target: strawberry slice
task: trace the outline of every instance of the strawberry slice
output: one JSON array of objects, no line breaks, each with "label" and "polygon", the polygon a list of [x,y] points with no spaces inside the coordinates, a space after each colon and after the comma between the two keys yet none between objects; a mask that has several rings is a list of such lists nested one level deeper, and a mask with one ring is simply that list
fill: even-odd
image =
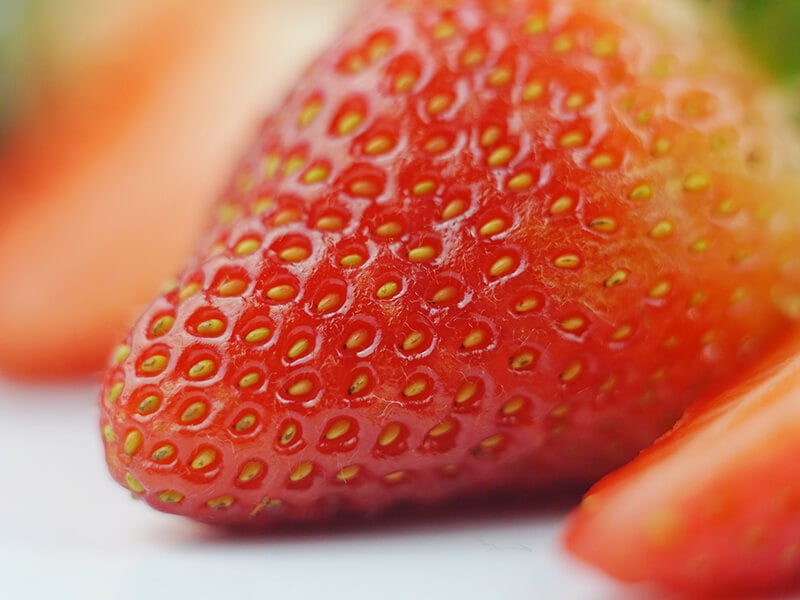
[{"label": "strawberry slice", "polygon": [[[593,487],[571,519],[565,542],[574,555],[625,581],[648,580],[688,592],[725,597],[745,593],[762,594],[800,586],[800,468],[797,457],[800,452],[800,356],[794,342],[791,357],[770,368],[764,367],[755,377],[726,394],[692,407],[676,427],[640,456]],[[773,357],[766,364],[775,365]]]},{"label": "strawberry slice", "polygon": [[628,460],[673,424],[687,405],[705,391],[722,386],[790,330],[800,297],[800,266],[794,258],[800,226],[796,149],[786,114],[761,75],[688,4],[643,1],[543,0],[388,1],[373,4],[308,71],[279,110],[263,123],[255,144],[236,170],[205,241],[172,288],[152,301],[118,350],[104,380],[101,426],[112,476],[153,506],[209,522],[262,524],[327,517],[341,512],[374,513],[399,502],[434,503],[464,495],[591,481]]}]

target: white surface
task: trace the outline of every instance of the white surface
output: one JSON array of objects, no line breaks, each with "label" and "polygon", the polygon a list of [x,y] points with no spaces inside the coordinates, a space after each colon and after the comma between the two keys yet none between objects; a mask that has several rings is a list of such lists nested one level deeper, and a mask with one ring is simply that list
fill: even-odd
[{"label": "white surface", "polygon": [[233,599],[304,599],[309,598],[390,600],[396,598],[635,600],[651,596],[624,590],[567,559],[560,550],[558,541],[566,509],[533,508],[496,515],[481,513],[464,518],[383,524],[346,530],[237,536],[174,516],[161,514],[134,500],[107,475],[98,431],[94,387],[32,387],[0,381],[0,499],[0,598],[7,600],[48,599],[179,600],[196,598]]}]

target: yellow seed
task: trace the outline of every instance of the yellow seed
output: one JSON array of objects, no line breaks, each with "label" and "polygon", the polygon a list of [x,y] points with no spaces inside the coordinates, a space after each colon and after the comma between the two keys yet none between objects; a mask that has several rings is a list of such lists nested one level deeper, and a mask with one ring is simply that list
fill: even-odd
[{"label": "yellow seed", "polygon": [[311,341],[307,338],[300,338],[291,346],[287,352],[287,357],[291,360],[295,359],[307,353],[311,345]]},{"label": "yellow seed", "polygon": [[291,443],[294,439],[297,433],[297,426],[293,423],[289,423],[284,429],[279,439],[279,445],[285,446]]},{"label": "yellow seed", "polygon": [[615,387],[617,383],[617,379],[616,375],[610,375],[603,383],[600,387],[600,392],[609,392]]},{"label": "yellow seed", "polygon": [[513,149],[508,146],[501,146],[490,153],[487,162],[490,167],[506,166],[510,162],[514,155]]},{"label": "yellow seed", "polygon": [[466,335],[462,342],[462,347],[466,349],[470,349],[480,345],[485,341],[486,337],[486,332],[481,329],[474,329]]},{"label": "yellow seed", "polygon": [[283,225],[291,222],[295,222],[300,220],[300,214],[298,210],[292,209],[284,209],[275,214],[273,218],[273,225],[278,226]]},{"label": "yellow seed", "polygon": [[646,538],[652,546],[660,550],[667,550],[673,548],[683,540],[687,532],[686,524],[682,516],[674,509],[663,508],[651,514],[644,522],[644,533]]},{"label": "yellow seed", "polygon": [[571,254],[567,254],[557,257],[554,261],[554,265],[560,268],[573,269],[579,267],[581,263],[580,259],[577,255]]},{"label": "yellow seed", "polygon": [[234,251],[236,254],[242,256],[250,254],[258,250],[261,245],[261,241],[257,239],[251,238],[247,238],[242,240],[235,246]]},{"label": "yellow seed", "polygon": [[149,414],[153,412],[159,408],[161,400],[157,395],[149,395],[143,399],[140,403],[137,408],[137,412],[142,415]]},{"label": "yellow seed", "polygon": [[136,493],[140,493],[144,492],[144,487],[130,472],[126,472],[125,477],[125,481],[127,485],[132,491]]},{"label": "yellow seed", "polygon": [[323,297],[318,303],[316,307],[316,311],[320,313],[324,313],[332,311],[340,305],[342,300],[341,295],[335,292],[331,292]]},{"label": "yellow seed", "polygon": [[107,443],[113,443],[117,441],[117,437],[113,430],[112,426],[109,424],[105,424],[102,428],[102,433],[104,438]]},{"label": "yellow seed", "polygon": [[662,298],[667,295],[670,291],[671,287],[670,283],[666,281],[660,281],[653,286],[650,290],[648,294],[652,298]]},{"label": "yellow seed", "polygon": [[550,413],[551,416],[555,418],[563,418],[568,414],[570,410],[570,406],[567,404],[561,404],[554,408]]},{"label": "yellow seed", "polygon": [[369,379],[368,375],[364,373],[359,373],[353,380],[348,388],[348,394],[353,395],[359,393],[365,389],[369,383]]},{"label": "yellow seed", "polygon": [[453,100],[451,95],[445,93],[441,93],[433,96],[429,101],[427,105],[427,111],[432,115],[438,114],[446,110],[451,104]]},{"label": "yellow seed", "polygon": [[124,386],[124,382],[115,382],[109,389],[107,396],[107,401],[112,404],[116,402],[119,398],[123,390]]},{"label": "yellow seed", "polygon": [[524,171],[513,176],[508,180],[507,185],[508,188],[513,191],[518,191],[530,188],[533,184],[533,176],[530,172]]},{"label": "yellow seed", "polygon": [[190,464],[191,468],[195,470],[201,470],[213,464],[217,458],[217,454],[215,450],[207,448],[197,454]]},{"label": "yellow seed", "polygon": [[573,208],[574,202],[572,198],[567,196],[562,196],[553,202],[550,208],[550,215],[557,215],[565,213]]},{"label": "yellow seed", "polygon": [[245,341],[249,343],[258,343],[262,342],[266,340],[270,337],[272,332],[269,328],[265,327],[260,327],[254,329],[247,333],[245,337]]},{"label": "yellow seed", "polygon": [[253,205],[252,210],[252,214],[256,216],[263,214],[275,206],[274,199],[270,196],[266,196],[257,200]]},{"label": "yellow seed", "polygon": [[173,316],[165,315],[155,321],[152,326],[150,332],[152,336],[157,337],[162,336],[169,332],[173,325],[175,320]]},{"label": "yellow seed", "polygon": [[508,66],[499,66],[492,71],[487,78],[487,82],[489,86],[498,87],[509,83],[513,77],[513,72]]},{"label": "yellow seed", "polygon": [[428,435],[432,437],[440,437],[448,433],[453,430],[454,425],[452,421],[445,421],[435,426],[429,431]]},{"label": "yellow seed", "polygon": [[709,241],[704,238],[695,241],[691,244],[689,248],[690,252],[698,254],[706,252],[709,248]]},{"label": "yellow seed", "polygon": [[707,190],[710,184],[710,181],[707,175],[702,173],[695,173],[690,175],[684,180],[683,185],[684,189],[689,192],[697,192]]},{"label": "yellow seed", "polygon": [[289,156],[284,166],[284,173],[287,178],[296,172],[301,169],[306,162],[306,158],[302,155],[295,155]]},{"label": "yellow seed", "polygon": [[737,209],[735,201],[732,199],[728,198],[719,202],[715,209],[719,213],[723,215],[730,215],[736,212]]},{"label": "yellow seed", "polygon": [[220,296],[227,297],[231,297],[240,295],[244,293],[248,287],[248,283],[241,279],[233,279],[231,280],[227,280],[219,284],[217,288],[217,292]]},{"label": "yellow seed", "polygon": [[118,365],[125,361],[130,354],[131,348],[128,344],[122,344],[117,347],[114,353],[113,359],[114,363]]},{"label": "yellow seed", "polygon": [[207,502],[207,506],[212,509],[219,510],[229,508],[235,501],[233,497],[229,495],[227,495],[212,499]]},{"label": "yellow seed", "polygon": [[341,419],[336,421],[329,427],[325,433],[325,439],[332,441],[338,439],[345,435],[350,429],[351,425],[349,421],[345,419]]},{"label": "yellow seed", "polygon": [[192,282],[181,289],[178,296],[180,301],[183,301],[194,295],[201,290],[202,287],[200,283],[196,282]]},{"label": "yellow seed", "polygon": [[237,432],[241,432],[249,430],[256,422],[256,417],[253,413],[248,413],[241,418],[235,423],[234,428]]},{"label": "yellow seed", "polygon": [[432,297],[431,300],[432,303],[442,303],[450,301],[454,299],[457,295],[458,290],[453,286],[445,286],[436,291]]},{"label": "yellow seed", "polygon": [[384,299],[389,298],[397,294],[400,289],[400,285],[396,282],[390,281],[385,283],[377,290],[376,295],[379,299]]},{"label": "yellow seed", "polygon": [[533,310],[539,306],[539,300],[535,297],[530,296],[521,299],[515,306],[515,311],[518,313],[524,313],[529,312]]},{"label": "yellow seed", "polygon": [[336,476],[338,481],[345,483],[349,482],[357,476],[360,470],[360,467],[356,465],[351,465],[342,469]]},{"label": "yellow seed", "polygon": [[599,217],[591,221],[590,226],[592,229],[606,233],[610,233],[616,230],[617,226],[616,220],[611,217]]},{"label": "yellow seed", "polygon": [[213,360],[207,359],[203,359],[194,364],[188,371],[188,376],[193,379],[205,378],[216,372],[217,366]]},{"label": "yellow seed", "polygon": [[387,474],[383,477],[384,481],[390,484],[395,484],[401,481],[406,478],[407,474],[406,472],[401,470],[402,471],[397,471]]},{"label": "yellow seed", "polygon": [[268,154],[264,159],[262,167],[263,174],[266,179],[269,179],[275,176],[277,172],[280,165],[281,159],[279,155],[275,154]]},{"label": "yellow seed", "polygon": [[466,67],[476,67],[484,62],[486,55],[485,51],[481,48],[477,47],[472,47],[466,49],[463,53],[461,59],[462,65]]},{"label": "yellow seed", "polygon": [[304,128],[311,124],[321,110],[322,106],[321,102],[317,100],[313,100],[304,105],[298,117],[298,125],[302,128]]},{"label": "yellow seed", "polygon": [[287,284],[282,284],[273,287],[268,290],[266,295],[270,299],[276,301],[286,301],[291,299],[296,296],[297,291],[294,286]]},{"label": "yellow seed", "polygon": [[304,462],[297,465],[291,472],[289,476],[289,480],[295,483],[300,481],[306,478],[312,473],[313,469],[313,464],[310,462]]},{"label": "yellow seed", "polygon": [[308,379],[301,379],[293,384],[287,389],[287,393],[292,396],[301,396],[307,394],[312,391],[314,386],[312,381]]},{"label": "yellow seed", "polygon": [[524,30],[527,35],[535,35],[543,33],[547,30],[548,22],[546,16],[539,14],[534,14],[527,19],[524,25]]},{"label": "yellow seed", "polygon": [[377,135],[366,142],[363,149],[365,154],[372,156],[383,154],[394,148],[394,143],[393,139],[385,135]]},{"label": "yellow seed", "polygon": [[430,261],[436,257],[437,253],[436,249],[433,247],[428,245],[410,249],[407,255],[408,259],[414,262],[426,262]]},{"label": "yellow seed", "polygon": [[443,136],[434,136],[427,141],[424,145],[424,150],[431,154],[438,154],[443,152],[449,148],[449,144],[447,139]]},{"label": "yellow seed", "polygon": [[502,130],[498,126],[491,125],[486,128],[483,132],[480,139],[480,145],[486,148],[496,143],[500,138],[502,134]]},{"label": "yellow seed", "polygon": [[577,131],[573,131],[565,134],[560,138],[559,142],[562,147],[568,148],[582,146],[585,142],[585,137],[583,133]]},{"label": "yellow seed", "polygon": [[516,268],[516,262],[514,258],[510,256],[502,256],[494,262],[490,268],[489,273],[491,277],[499,277],[508,274]]},{"label": "yellow seed", "polygon": [[564,320],[560,323],[562,329],[572,332],[581,329],[586,323],[585,319],[581,317],[575,316],[576,317],[571,317]]},{"label": "yellow seed", "polygon": [[306,171],[303,176],[303,182],[307,184],[312,184],[321,182],[328,178],[330,171],[327,166],[315,165]]},{"label": "yellow seed", "polygon": [[385,237],[393,237],[402,234],[403,228],[401,224],[397,222],[392,221],[382,224],[376,228],[375,232],[378,236]]},{"label": "yellow seed", "polygon": [[569,34],[564,33],[558,35],[554,40],[552,46],[553,51],[557,53],[562,53],[567,52],[573,48],[574,42],[572,38]]},{"label": "yellow seed", "polygon": [[502,406],[501,411],[504,416],[511,416],[520,412],[524,406],[526,401],[524,397],[519,396],[515,396],[508,401]]},{"label": "yellow seed", "polygon": [[157,354],[147,358],[141,365],[140,370],[147,374],[156,374],[161,372],[167,367],[168,359],[165,355]]},{"label": "yellow seed", "polygon": [[365,259],[362,255],[353,253],[345,256],[340,260],[340,265],[347,268],[352,268],[357,267],[364,263]]},{"label": "yellow seed", "polygon": [[417,75],[410,72],[401,72],[396,77],[393,84],[394,91],[397,93],[403,93],[409,91],[417,81]]},{"label": "yellow seed", "polygon": [[603,58],[607,58],[614,55],[617,51],[617,42],[613,37],[607,36],[602,36],[596,40],[592,46],[592,53],[596,56]]},{"label": "yellow seed", "polygon": [[432,193],[436,189],[436,185],[434,181],[430,180],[424,180],[417,182],[413,187],[411,192],[415,195],[423,195]]},{"label": "yellow seed", "polygon": [[132,430],[127,435],[124,441],[123,448],[124,453],[129,456],[133,455],[141,449],[143,442],[143,436],[141,432],[137,430]]},{"label": "yellow seed", "polygon": [[628,324],[623,324],[616,329],[611,335],[611,338],[615,341],[621,341],[629,337],[633,330],[632,326]]},{"label": "yellow seed", "polygon": [[161,492],[160,492],[158,496],[161,502],[168,504],[175,504],[179,502],[185,497],[180,493],[174,490],[166,490]]},{"label": "yellow seed", "polygon": [[569,109],[574,110],[578,109],[585,105],[586,99],[584,95],[580,93],[571,93],[565,100],[565,107]]},{"label": "yellow seed", "polygon": [[488,438],[487,438],[480,442],[480,447],[487,450],[495,448],[501,444],[506,437],[502,434],[497,434]]},{"label": "yellow seed", "polygon": [[593,157],[590,162],[590,167],[597,169],[607,169],[613,167],[616,163],[616,159],[611,155],[607,153],[602,153]]},{"label": "yellow seed", "polygon": [[456,34],[458,30],[456,24],[450,20],[443,20],[436,25],[433,31],[433,35],[434,39],[441,40],[451,37]]},{"label": "yellow seed", "polygon": [[344,219],[338,215],[326,215],[317,219],[316,228],[325,231],[338,231],[344,228]]},{"label": "yellow seed", "polygon": [[582,369],[582,364],[579,362],[574,362],[567,367],[564,372],[561,373],[560,378],[562,381],[566,382],[570,381],[574,379],[581,373]]},{"label": "yellow seed", "polygon": [[659,138],[655,141],[654,148],[654,153],[659,156],[665,155],[671,148],[671,143],[668,139],[664,138]]},{"label": "yellow seed", "polygon": [[259,476],[262,471],[262,466],[259,462],[252,461],[245,464],[242,468],[238,476],[238,481],[245,483],[251,481]]},{"label": "yellow seed", "polygon": [[626,282],[628,274],[625,270],[617,270],[610,276],[604,281],[604,286],[608,288],[615,287],[622,284]]},{"label": "yellow seed", "polygon": [[506,224],[503,218],[495,218],[486,222],[481,226],[479,230],[479,234],[486,237],[498,234],[506,229]]},{"label": "yellow seed", "polygon": [[441,215],[442,220],[445,221],[452,219],[464,213],[467,207],[467,203],[464,200],[456,199],[449,202],[444,208]]},{"label": "yellow seed", "polygon": [[665,238],[672,234],[674,229],[672,223],[665,220],[658,223],[650,230],[649,235],[654,238],[659,239]]},{"label": "yellow seed", "polygon": [[695,307],[698,306],[706,301],[708,296],[706,292],[702,290],[696,290],[692,295],[689,301],[689,306]]},{"label": "yellow seed", "polygon": [[630,194],[630,198],[636,200],[646,200],[652,197],[653,190],[651,184],[641,184],[632,190]]},{"label": "yellow seed", "polygon": [[348,134],[355,130],[364,120],[364,116],[362,113],[354,111],[350,111],[341,116],[337,122],[336,129],[338,135],[343,136]]},{"label": "yellow seed", "polygon": [[384,428],[379,437],[378,444],[383,447],[390,445],[397,440],[400,435],[402,430],[400,425],[396,423],[392,423]]},{"label": "yellow seed", "polygon": [[510,365],[513,370],[522,370],[527,368],[533,364],[535,359],[533,352],[529,351],[524,351],[512,357],[510,361]]},{"label": "yellow seed", "polygon": [[523,90],[522,96],[522,100],[526,102],[531,102],[536,100],[542,97],[545,87],[543,83],[539,81],[532,81],[527,84]]},{"label": "yellow seed", "polygon": [[740,302],[746,298],[748,294],[747,288],[741,287],[737,287],[731,294],[729,300],[731,304],[734,304]]},{"label": "yellow seed", "polygon": [[364,329],[357,329],[350,334],[345,342],[344,347],[345,349],[349,350],[367,345],[372,339],[369,332]]},{"label": "yellow seed", "polygon": [[251,387],[259,382],[261,378],[260,374],[256,372],[250,372],[241,377],[238,383],[238,387],[242,388],[246,388]]},{"label": "yellow seed", "polygon": [[456,394],[454,400],[457,405],[462,405],[472,399],[475,395],[478,389],[478,383],[473,380],[468,380],[463,383]]},{"label": "yellow seed", "polygon": [[376,182],[368,179],[359,179],[352,182],[349,189],[352,195],[363,197],[372,197],[376,195],[380,192],[380,188]]},{"label": "yellow seed", "polygon": [[294,263],[302,261],[306,259],[310,256],[310,251],[308,248],[301,246],[291,246],[284,249],[280,252],[279,256],[281,260]]},{"label": "yellow seed", "polygon": [[417,349],[424,342],[425,338],[424,333],[417,331],[413,331],[402,341],[402,349],[407,352]]},{"label": "yellow seed", "polygon": [[219,334],[224,331],[225,325],[223,321],[219,319],[208,319],[198,324],[196,328],[197,333],[202,336],[214,336]]},{"label": "yellow seed", "polygon": [[423,393],[427,388],[428,384],[426,380],[421,378],[417,378],[410,381],[406,387],[403,392],[403,396],[408,397],[412,397],[417,396]]},{"label": "yellow seed", "polygon": [[199,401],[191,404],[185,409],[180,418],[181,422],[186,423],[197,421],[204,417],[207,411],[207,405],[203,402]]}]

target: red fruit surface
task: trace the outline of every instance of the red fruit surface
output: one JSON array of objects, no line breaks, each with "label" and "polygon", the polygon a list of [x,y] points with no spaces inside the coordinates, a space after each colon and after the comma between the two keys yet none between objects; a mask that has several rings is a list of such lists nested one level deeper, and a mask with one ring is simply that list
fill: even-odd
[{"label": "red fruit surface", "polygon": [[771,360],[757,375],[725,395],[694,405],[676,427],[632,462],[599,482],[588,494],[570,522],[565,542],[574,555],[625,581],[648,580],[697,595],[724,598],[749,594],[757,596],[800,587],[800,465],[797,458],[800,453],[800,357],[796,342],[789,349],[794,356],[782,361]]},{"label": "red fruit surface", "polygon": [[136,322],[107,372],[102,399],[102,427],[113,477],[157,508],[212,522],[266,524],[279,520],[323,518],[340,511],[375,512],[401,501],[432,503],[467,494],[590,481],[628,460],[669,427],[701,392],[721,385],[787,330],[800,288],[794,241],[800,231],[794,199],[798,186],[782,111],[745,60],[685,4],[637,1],[470,1],[458,2],[393,1],[376,3],[304,75],[279,111],[263,122],[257,142],[240,164],[218,208],[218,221],[171,291],[159,296]]}]

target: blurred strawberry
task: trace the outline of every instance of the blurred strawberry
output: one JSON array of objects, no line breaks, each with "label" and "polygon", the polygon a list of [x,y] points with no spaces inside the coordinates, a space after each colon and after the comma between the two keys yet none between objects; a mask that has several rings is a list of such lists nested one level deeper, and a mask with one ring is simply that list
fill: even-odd
[{"label": "blurred strawberry", "polygon": [[[27,84],[26,106],[16,110],[16,121],[0,148],[0,280],[7,282],[0,303],[0,371],[24,377],[84,377],[99,367],[111,341],[117,337],[134,311],[179,267],[204,223],[208,207],[255,118],[282,94],[291,73],[296,72],[354,3],[300,0],[287,12],[283,2],[236,1],[198,5],[188,0],[145,3],[130,1],[71,0],[43,5],[33,2],[18,16],[16,32],[2,39],[23,39],[19,31],[28,31],[24,49],[15,54],[37,81]],[[16,73],[12,59],[4,59],[3,73]]]}]

